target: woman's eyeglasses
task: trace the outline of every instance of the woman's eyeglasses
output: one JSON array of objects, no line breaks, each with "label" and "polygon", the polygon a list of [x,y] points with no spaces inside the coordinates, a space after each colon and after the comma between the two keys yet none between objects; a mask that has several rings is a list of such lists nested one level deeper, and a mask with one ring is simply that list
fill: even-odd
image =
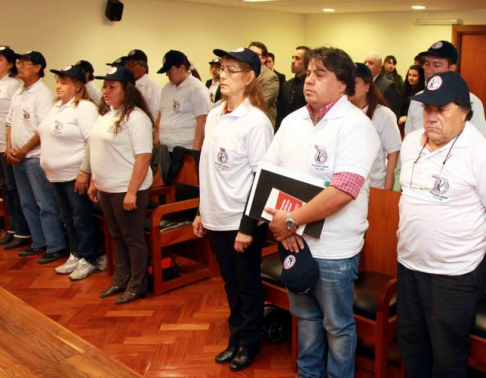
[{"label": "woman's eyeglasses", "polygon": [[231,67],[229,67],[221,66],[221,73],[223,72],[228,76],[230,77],[238,73],[246,72],[250,72],[247,70],[236,70],[235,68]]}]

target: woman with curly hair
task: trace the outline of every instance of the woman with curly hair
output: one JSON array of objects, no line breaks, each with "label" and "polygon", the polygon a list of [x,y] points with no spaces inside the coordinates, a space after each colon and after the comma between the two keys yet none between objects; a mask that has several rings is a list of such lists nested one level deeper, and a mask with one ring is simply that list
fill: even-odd
[{"label": "woman with curly hair", "polygon": [[153,121],[143,96],[135,86],[135,80],[131,71],[124,67],[116,66],[110,68],[106,76],[96,76],[95,79],[104,79],[103,96],[99,109],[100,117],[91,129],[89,136],[92,178],[88,194],[95,203],[99,200],[116,248],[116,268],[112,284],[98,295],[103,298],[121,294],[115,299],[115,304],[124,304],[145,296],[147,289],[146,273],[148,262],[148,248],[145,241],[143,226],[149,197],[149,190],[152,183],[152,176],[149,166],[151,158]]}]

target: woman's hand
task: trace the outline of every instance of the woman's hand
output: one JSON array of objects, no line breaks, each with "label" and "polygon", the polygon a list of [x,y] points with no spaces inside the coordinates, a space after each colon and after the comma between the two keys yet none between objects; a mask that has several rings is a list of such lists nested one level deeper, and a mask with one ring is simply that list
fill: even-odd
[{"label": "woman's hand", "polygon": [[404,125],[406,122],[407,116],[401,116],[398,121],[399,126],[400,125]]},{"label": "woman's hand", "polygon": [[123,207],[125,211],[132,211],[137,209],[136,203],[137,199],[137,194],[135,193],[127,192],[124,198],[123,203]]},{"label": "woman's hand", "polygon": [[246,249],[249,245],[250,246],[253,240],[253,237],[249,235],[244,234],[240,232],[238,232],[238,233],[235,240],[234,248],[236,252],[240,253],[244,253]]},{"label": "woman's hand", "polygon": [[91,201],[97,203],[99,202],[97,196],[98,192],[94,182],[94,180],[91,180],[87,194]]},{"label": "woman's hand", "polygon": [[193,231],[195,235],[196,236],[202,238],[207,232],[206,228],[205,230],[202,223],[201,216],[197,215],[199,216],[196,216],[193,222]]},{"label": "woman's hand", "polygon": [[74,186],[74,192],[77,193],[81,195],[87,193],[87,192],[89,188],[89,174],[85,173],[83,173],[79,171],[76,178]]}]

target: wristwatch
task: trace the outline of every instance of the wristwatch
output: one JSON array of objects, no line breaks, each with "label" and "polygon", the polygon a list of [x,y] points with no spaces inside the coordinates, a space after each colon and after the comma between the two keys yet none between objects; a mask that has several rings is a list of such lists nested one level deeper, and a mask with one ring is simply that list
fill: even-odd
[{"label": "wristwatch", "polygon": [[297,229],[298,227],[295,221],[293,220],[292,215],[291,213],[287,213],[286,222],[286,226],[287,230],[292,231]]}]

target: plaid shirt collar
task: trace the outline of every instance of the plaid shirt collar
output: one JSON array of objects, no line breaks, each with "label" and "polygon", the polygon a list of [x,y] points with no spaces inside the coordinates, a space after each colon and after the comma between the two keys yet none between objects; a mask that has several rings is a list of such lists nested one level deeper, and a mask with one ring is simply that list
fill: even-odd
[{"label": "plaid shirt collar", "polygon": [[341,98],[337,99],[331,103],[319,109],[316,114],[309,104],[306,105],[310,117],[315,123],[316,124],[321,121],[324,117],[330,110],[339,100]]}]

